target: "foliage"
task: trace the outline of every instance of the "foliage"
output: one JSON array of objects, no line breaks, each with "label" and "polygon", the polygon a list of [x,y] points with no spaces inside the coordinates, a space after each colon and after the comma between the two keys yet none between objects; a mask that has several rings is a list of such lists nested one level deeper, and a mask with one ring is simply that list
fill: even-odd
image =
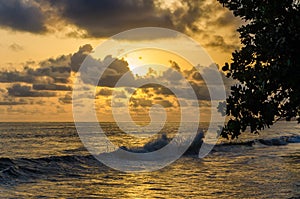
[{"label": "foliage", "polygon": [[231,94],[226,100],[227,109],[222,109],[221,103],[219,109],[231,118],[225,126],[221,135],[227,138],[236,138],[249,127],[252,133],[257,133],[261,130],[273,124],[278,120],[284,118],[287,120],[298,117],[299,123],[300,107],[300,53],[299,49],[300,27],[300,17],[299,13],[300,3],[296,0],[262,0],[258,1],[246,0],[217,0],[234,13],[235,16],[242,18],[246,23],[238,29],[242,45],[241,49],[236,51],[232,54],[233,58],[230,64],[226,63],[223,69],[227,76],[239,81],[241,83],[231,87]]}]

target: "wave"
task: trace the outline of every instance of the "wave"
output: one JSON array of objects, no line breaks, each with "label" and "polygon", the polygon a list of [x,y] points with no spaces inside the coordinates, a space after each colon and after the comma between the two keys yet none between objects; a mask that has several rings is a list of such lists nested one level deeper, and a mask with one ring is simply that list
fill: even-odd
[{"label": "wave", "polygon": [[41,179],[56,180],[60,177],[78,177],[91,169],[108,169],[105,166],[95,159],[92,155],[82,156],[71,155],[69,156],[58,156],[48,157],[33,159],[22,158],[16,159],[4,158],[0,158],[0,184],[11,185],[18,183],[28,182],[33,181],[37,179]]},{"label": "wave", "polygon": [[[171,138],[168,138],[166,134],[161,134],[158,138],[151,141],[147,143],[143,146],[142,147],[128,148],[125,146],[121,146],[120,149],[131,152],[138,153],[148,153],[159,150],[169,144],[172,140]],[[195,137],[191,144],[184,154],[184,155],[193,154],[198,154],[198,153],[203,142],[204,134],[201,130]],[[179,147],[181,145],[180,141],[176,141],[176,143]]]},{"label": "wave", "polygon": [[[274,146],[279,146],[286,145],[290,143],[300,143],[300,136],[296,135],[292,135],[294,136],[282,136],[277,138],[267,139],[257,139],[239,142],[229,142],[218,144],[215,145],[213,151],[214,151],[220,148],[226,148],[249,147],[253,147],[257,145]],[[136,148],[128,148],[124,146],[120,147],[121,149],[132,152],[139,153],[146,153],[155,151],[160,149],[167,145],[171,140],[172,139],[168,138],[165,134],[163,134],[158,138],[146,144],[142,147]],[[185,155],[198,155],[201,146],[203,142],[204,134],[202,131],[198,133],[190,146],[184,154]]]},{"label": "wave", "polygon": [[243,149],[251,147],[252,148],[257,147],[261,147],[284,146],[293,143],[300,143],[300,136],[298,135],[293,135],[291,136],[283,136],[275,138],[265,139],[256,139],[245,141],[237,142],[233,142],[223,143],[215,145],[212,151],[212,152],[225,151],[229,151],[233,152],[234,151],[238,151],[242,152],[244,150]]},{"label": "wave", "polygon": [[228,145],[246,145],[253,146],[258,144],[262,144],[268,146],[277,146],[288,145],[290,143],[300,143],[300,136],[296,135],[292,135],[294,136],[282,136],[277,138],[265,139],[256,139],[248,141],[237,143],[228,143]]},{"label": "wave", "polygon": [[[110,169],[103,164],[102,164],[92,155],[71,155],[67,156],[56,156],[33,159],[25,158],[14,159],[6,158],[0,158],[0,185],[15,185],[16,183],[29,182],[34,181],[38,179],[57,180],[63,177],[74,177],[78,178],[87,173],[93,172],[102,173]],[[242,142],[216,144],[212,152],[223,151],[236,151],[230,149],[237,149],[241,152],[241,148],[248,147],[255,147],[256,145],[273,146],[277,146],[286,145],[290,143],[300,143],[300,136],[296,135],[297,136],[283,136],[278,138],[266,139],[258,139]],[[168,144],[172,140],[165,135],[164,135],[150,142],[139,148],[133,148],[119,147],[125,150],[136,153],[146,153],[158,150]],[[199,150],[203,142],[203,133],[199,133],[194,140],[189,148],[184,154],[190,156],[198,155]]]}]

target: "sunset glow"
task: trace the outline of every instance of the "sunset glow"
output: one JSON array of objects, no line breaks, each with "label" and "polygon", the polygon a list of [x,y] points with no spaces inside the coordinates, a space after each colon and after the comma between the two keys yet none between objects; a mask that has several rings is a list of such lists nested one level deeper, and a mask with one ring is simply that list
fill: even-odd
[{"label": "sunset glow", "polygon": [[[116,21],[119,27],[96,21],[88,16],[88,23],[69,12],[69,4],[58,2],[51,5],[45,2],[28,1],[28,5],[41,17],[34,20],[28,19],[28,26],[24,27],[15,21],[15,25],[12,26],[5,22],[0,22],[0,52],[1,56],[0,65],[0,101],[1,121],[72,121],[71,101],[74,76],[85,56],[92,52],[92,48],[95,48],[111,36],[128,29],[141,27],[140,19],[134,17],[124,7],[124,22]],[[164,1],[156,0],[151,8],[146,5],[129,5],[133,7],[138,7],[142,10],[138,12],[146,23],[141,26],[152,26],[156,25],[181,31],[189,35],[201,44],[216,63],[221,65],[230,58],[232,49],[237,48],[238,40],[235,29],[242,22],[232,17],[234,16],[215,1],[208,1],[201,3],[187,4],[181,1]],[[180,70],[183,76],[188,77],[192,71],[193,66],[184,58],[171,52],[155,49],[142,49],[134,52],[126,52],[120,57],[116,57],[120,62],[124,71],[128,71],[137,76],[158,78],[166,72],[165,67],[175,68],[175,70]],[[107,115],[110,105],[106,102],[111,98],[106,95],[96,96],[99,115],[105,115],[106,120],[110,122],[112,118]],[[152,104],[176,103],[170,97],[162,94],[150,97],[138,93],[138,99],[144,99]],[[206,12],[205,15],[189,16],[189,10],[193,6],[197,6]],[[110,91],[102,94],[109,94],[116,90],[109,85],[105,85],[95,89],[100,91],[105,89]],[[195,18],[187,25],[180,24],[179,18]],[[148,114],[147,109],[135,107],[135,113]],[[162,38],[160,42],[164,45],[169,45],[172,40]],[[19,7],[26,12],[31,12],[21,2]],[[180,45],[174,48],[190,49],[190,46]],[[168,107],[170,113],[178,111],[176,107]],[[138,43],[140,40],[124,41],[123,43]],[[204,59],[196,52],[193,56],[200,60]],[[232,20],[230,24],[222,24],[224,20]],[[145,11],[152,8],[155,14]],[[103,61],[108,54],[98,58]],[[151,23],[156,16],[157,23]],[[65,14],[60,14],[59,9]],[[164,17],[169,18],[166,22]],[[112,21],[117,20],[112,17]],[[74,13],[78,11],[73,9]],[[196,83],[200,85],[201,81]]]}]

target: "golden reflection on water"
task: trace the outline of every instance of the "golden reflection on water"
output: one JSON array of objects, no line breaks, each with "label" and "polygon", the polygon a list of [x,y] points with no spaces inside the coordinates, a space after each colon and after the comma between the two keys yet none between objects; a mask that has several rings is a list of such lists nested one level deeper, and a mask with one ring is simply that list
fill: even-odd
[{"label": "golden reflection on water", "polygon": [[[76,176],[46,176],[28,183],[22,183],[12,188],[10,194],[7,190],[2,196],[8,195],[22,198],[35,197],[43,197],[74,198],[78,197],[89,198],[93,197],[98,198],[268,198],[272,197],[277,198],[289,198],[286,196],[295,196],[299,191],[299,177],[300,164],[296,164],[299,159],[299,153],[292,154],[285,157],[277,157],[273,156],[271,151],[263,159],[255,154],[263,151],[257,151],[247,150],[245,156],[241,157],[237,155],[227,156],[225,152],[216,152],[220,154],[208,157],[202,160],[190,157],[184,157],[164,169],[155,172],[138,174],[126,173],[119,172],[102,167],[98,167],[92,166]],[[289,148],[281,148],[281,150],[292,150]],[[295,149],[299,151],[299,147]]]},{"label": "golden reflection on water", "polygon": [[[115,199],[124,198],[251,198],[300,198],[300,145],[297,143],[284,146],[233,146],[216,148],[214,152],[203,159],[199,159],[195,156],[189,157],[183,157],[165,168],[154,172],[146,173],[124,173],[109,169],[91,157],[82,154],[87,152],[72,150],[80,145],[79,140],[72,138],[64,126],[62,133],[58,133],[57,129],[47,133],[47,137],[40,136],[32,138],[29,136],[37,136],[36,132],[22,135],[23,127],[19,131],[15,130],[2,134],[0,147],[4,147],[9,150],[3,156],[12,158],[19,163],[10,174],[10,178],[5,178],[9,183],[4,184],[0,180],[0,198],[111,198]],[[47,147],[41,147],[45,139],[50,141],[44,143]],[[45,159],[35,159],[37,155]],[[13,131],[17,133],[12,140]],[[50,155],[45,156],[47,148]],[[53,160],[52,156],[60,156]],[[25,166],[20,163],[26,162]],[[33,128],[29,127],[31,133]],[[26,146],[21,144],[31,144]]]}]

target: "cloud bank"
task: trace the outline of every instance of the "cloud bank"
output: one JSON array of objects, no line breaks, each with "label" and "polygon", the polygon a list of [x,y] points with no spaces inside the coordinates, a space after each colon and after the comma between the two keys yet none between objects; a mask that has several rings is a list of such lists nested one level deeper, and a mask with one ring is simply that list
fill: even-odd
[{"label": "cloud bank", "polygon": [[[60,32],[64,32],[67,37],[83,37],[104,38],[109,37],[126,30],[142,27],[159,27],[168,28],[182,32],[192,36],[197,35],[201,37],[201,40],[206,41],[205,46],[215,48],[220,48],[224,51],[232,51],[238,47],[238,40],[232,37],[237,37],[234,33],[237,27],[242,24],[241,20],[234,17],[233,14],[221,6],[217,1],[207,0],[176,0],[172,1],[158,0],[58,0],[25,0],[0,0],[0,27],[17,31],[23,31],[38,34],[44,34]],[[21,49],[14,45],[11,49]]]}]

